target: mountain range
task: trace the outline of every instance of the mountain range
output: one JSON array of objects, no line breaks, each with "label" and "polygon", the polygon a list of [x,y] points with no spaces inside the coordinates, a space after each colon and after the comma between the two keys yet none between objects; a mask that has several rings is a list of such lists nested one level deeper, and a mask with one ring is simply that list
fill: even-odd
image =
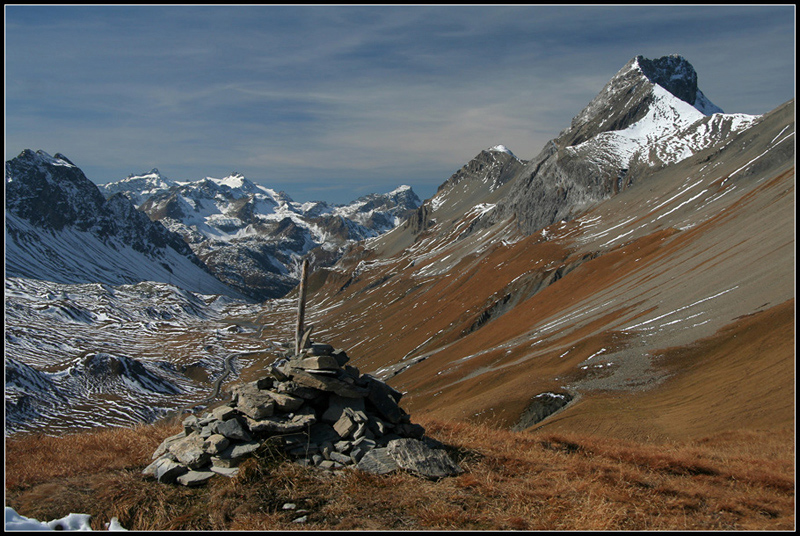
[{"label": "mountain range", "polygon": [[333,205],[323,202],[296,203],[286,194],[255,184],[238,173],[221,179],[209,178],[194,182],[176,182],[162,176],[156,169],[147,174],[132,175],[120,181],[96,186],[64,155],[27,150],[6,163],[7,225],[7,275],[38,278],[63,283],[101,282],[109,284],[162,281],[202,294],[222,294],[259,300],[281,297],[298,283],[297,260],[310,252],[319,264],[333,263],[349,243],[378,235],[392,228],[419,206],[420,200],[409,186],[402,186],[389,193],[364,196],[346,205]]},{"label": "mountain range", "polygon": [[[192,248],[184,257],[241,293],[248,276],[234,260],[266,250],[278,262],[265,289],[292,287],[280,280],[293,272],[277,252],[288,243],[314,260],[306,315],[316,339],[346,349],[354,366],[387,381],[403,393],[407,409],[443,418],[473,420],[514,429],[582,430],[641,438],[690,436],[747,424],[766,428],[793,423],[794,333],[794,101],[763,115],[725,114],[699,90],[696,70],[680,55],[649,60],[638,55],[625,65],[559,135],[527,161],[506,147],[498,144],[482,151],[441,184],[435,196],[420,203],[406,188],[393,192],[395,200],[362,199],[358,208],[295,204],[284,195],[256,186],[240,176],[177,184],[153,172],[105,186],[108,197],[92,195],[97,207],[121,197]],[[18,432],[45,425],[56,432],[78,425],[85,414],[120,424],[150,418],[201,398],[211,379],[222,373],[224,356],[232,356],[233,380],[254,379],[278,353],[281,341],[293,338],[293,294],[256,304],[221,292],[188,292],[171,281],[130,285],[71,285],[17,269],[6,281],[7,335],[7,419]],[[102,383],[117,396],[73,395],[76,376],[105,375],[110,370],[125,381]],[[99,226],[77,212],[68,221],[81,232],[99,233]],[[35,204],[15,200],[16,218],[31,226]],[[129,358],[139,362],[151,375],[140,381]],[[10,233],[7,215],[7,235],[24,244],[22,223]],[[68,160],[56,154],[54,168],[72,172]],[[342,232],[322,231],[323,223],[338,220]],[[52,230],[63,224],[57,219],[34,223]],[[41,384],[62,397],[38,397]],[[385,207],[403,209],[379,218]],[[124,416],[126,403],[138,409]]]},{"label": "mountain range", "polygon": [[107,197],[118,193],[130,199],[137,208],[183,238],[197,256],[221,280],[238,291],[258,300],[281,297],[298,283],[299,259],[308,254],[321,265],[334,263],[348,244],[385,233],[404,219],[422,203],[410,187],[402,186],[386,194],[370,194],[345,205],[334,205],[321,201],[301,203],[293,201],[286,193],[255,184],[240,174],[234,173],[222,179],[208,178],[194,182],[176,182],[163,177],[155,168],[150,173],[130,176],[123,180],[102,185],[100,189]]}]

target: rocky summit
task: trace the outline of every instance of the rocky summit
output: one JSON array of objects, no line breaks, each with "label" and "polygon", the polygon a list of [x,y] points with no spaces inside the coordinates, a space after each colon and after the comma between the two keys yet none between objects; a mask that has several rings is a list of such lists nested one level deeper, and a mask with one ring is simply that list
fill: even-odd
[{"label": "rocky summit", "polygon": [[187,486],[200,486],[216,475],[235,476],[242,461],[252,456],[268,443],[283,450],[294,462],[327,470],[351,468],[377,474],[403,470],[424,478],[437,479],[458,474],[463,471],[449,456],[441,443],[427,436],[423,427],[413,423],[399,404],[401,393],[369,374],[361,374],[357,368],[347,364],[349,359],[346,353],[327,344],[311,343],[299,354],[281,358],[272,364],[261,379],[232,387],[230,403],[206,412],[200,416],[191,415],[183,421],[183,431],[164,440],[153,454],[153,462],[142,472],[164,483],[177,483]]}]

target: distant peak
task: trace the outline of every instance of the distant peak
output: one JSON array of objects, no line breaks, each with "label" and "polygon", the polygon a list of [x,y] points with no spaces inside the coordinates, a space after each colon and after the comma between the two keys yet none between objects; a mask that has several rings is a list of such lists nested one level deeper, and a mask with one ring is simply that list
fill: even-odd
[{"label": "distant peak", "polygon": [[60,153],[57,153],[53,156],[42,150],[34,151],[30,149],[25,149],[18,155],[17,159],[60,166],[67,166],[76,167],[70,160]]},{"label": "distant peak", "polygon": [[517,160],[520,160],[515,154],[504,145],[500,144],[498,144],[487,150],[490,152],[495,152],[504,153],[509,155]]},{"label": "distant peak", "polygon": [[231,188],[250,188],[255,186],[252,182],[247,179],[243,174],[234,171],[229,175],[221,179],[211,179],[218,184],[227,186]]},{"label": "distant peak", "polygon": [[149,172],[141,173],[132,173],[128,175],[127,179],[133,179],[153,176],[158,177],[162,177],[160,171],[156,168],[152,168]]},{"label": "distant peak", "polygon": [[388,195],[397,194],[412,190],[412,187],[408,185],[400,185],[400,186],[388,193]]}]

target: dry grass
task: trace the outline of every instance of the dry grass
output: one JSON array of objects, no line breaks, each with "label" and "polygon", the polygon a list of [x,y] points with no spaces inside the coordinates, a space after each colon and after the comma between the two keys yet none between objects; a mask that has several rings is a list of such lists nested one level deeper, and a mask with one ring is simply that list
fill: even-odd
[{"label": "dry grass", "polygon": [[[167,426],[143,427],[137,430],[113,430],[55,438],[31,437],[7,441],[6,504],[26,516],[49,521],[72,512],[91,513],[93,527],[99,529],[114,516],[129,530],[715,530],[782,530],[794,528],[794,432],[731,432],[697,441],[665,444],[647,444],[573,434],[515,433],[467,423],[420,420],[430,435],[446,443],[465,470],[462,475],[433,482],[402,473],[380,476],[353,471],[328,473],[291,464],[267,448],[258,457],[247,462],[236,479],[215,478],[206,488],[193,489],[159,484],[140,475],[159,441],[176,430]],[[294,503],[308,515],[305,524],[293,523],[303,512],[282,510],[284,503]]]}]

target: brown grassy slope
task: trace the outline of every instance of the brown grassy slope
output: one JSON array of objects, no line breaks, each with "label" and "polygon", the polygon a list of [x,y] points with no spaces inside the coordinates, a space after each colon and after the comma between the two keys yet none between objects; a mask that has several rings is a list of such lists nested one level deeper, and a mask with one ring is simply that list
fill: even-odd
[{"label": "brown grassy slope", "polygon": [[783,304],[748,316],[711,337],[687,346],[667,349],[656,359],[672,376],[656,389],[629,393],[597,393],[566,409],[537,428],[549,431],[583,431],[596,434],[641,440],[689,438],[732,430],[778,430],[793,427],[795,415],[795,317],[794,299]]},{"label": "brown grassy slope", "polygon": [[[157,483],[140,475],[158,441],[175,428],[156,426],[102,431],[59,438],[26,438],[6,441],[7,463],[6,504],[26,516],[48,521],[74,512],[91,513],[93,528],[99,529],[114,516],[128,529],[137,530],[621,530],[734,529],[773,530],[794,528],[793,434],[789,431],[724,433],[695,441],[651,445],[575,434],[513,433],[476,424],[421,420],[430,435],[446,442],[466,472],[434,483],[403,473],[379,476],[353,471],[331,473],[300,467],[266,451],[244,465],[241,474],[235,479],[216,478],[206,488],[190,489]],[[306,524],[293,523],[304,513],[282,509],[290,501],[306,512]]]},{"label": "brown grassy slope", "polygon": [[[365,253],[348,267],[355,276],[344,286],[342,273],[334,283],[319,286],[326,316],[317,320],[319,332],[349,352],[363,372],[381,371],[395,365],[408,365],[388,382],[408,394],[404,400],[413,413],[444,419],[492,420],[498,426],[512,426],[535,394],[568,386],[583,395],[572,411],[574,431],[599,429],[625,437],[676,437],[740,428],[745,420],[782,426],[792,420],[794,330],[786,328],[793,315],[793,246],[794,178],[793,151],[779,140],[787,121],[779,114],[764,120],[755,132],[714,154],[702,155],[661,171],[651,178],[592,208],[585,219],[551,225],[547,241],[536,235],[504,242],[491,235],[451,241],[430,231],[414,247],[414,255],[385,259]],[[618,368],[604,387],[580,377],[580,366],[601,349]],[[618,402],[604,390],[618,389],[622,401],[631,387],[654,387],[665,372],[675,375],[663,392],[631,393],[631,402]],[[664,317],[643,329],[625,329],[638,321]],[[755,313],[760,324],[741,336],[737,333],[750,323]],[[775,309],[775,318],[762,315],[768,306]],[[604,243],[619,233],[622,238],[608,247]],[[507,309],[494,307],[510,295]],[[582,225],[591,219],[604,223],[596,227]],[[489,312],[488,321],[471,330]],[[472,239],[485,242],[470,248]],[[612,413],[600,414],[600,404]],[[367,267],[354,264],[366,258]]]}]

